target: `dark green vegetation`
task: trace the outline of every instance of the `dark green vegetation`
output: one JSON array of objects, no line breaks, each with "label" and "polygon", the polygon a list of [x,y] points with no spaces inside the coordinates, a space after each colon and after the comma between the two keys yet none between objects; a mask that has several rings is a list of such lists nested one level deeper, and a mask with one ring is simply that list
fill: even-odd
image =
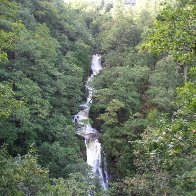
[{"label": "dark green vegetation", "polygon": [[90,5],[83,3],[64,4],[62,0],[0,0],[0,143],[1,147],[0,156],[0,195],[88,195],[89,190],[95,190],[98,195],[104,195],[85,162],[83,141],[76,136],[74,126],[71,121],[71,116],[77,112],[78,106],[85,96],[84,83],[89,72],[90,56],[95,52],[102,53],[105,68],[100,75],[96,77],[94,84],[96,91],[91,112],[91,116],[94,125],[101,133],[102,146],[106,155],[110,180],[110,195],[118,196],[141,195],[195,195],[196,169],[195,171],[196,95],[195,79],[196,75],[195,62],[195,6],[192,0],[179,0],[158,6],[159,1],[144,1],[145,10],[134,7],[126,7],[120,0],[113,4],[107,0],[104,4]]}]

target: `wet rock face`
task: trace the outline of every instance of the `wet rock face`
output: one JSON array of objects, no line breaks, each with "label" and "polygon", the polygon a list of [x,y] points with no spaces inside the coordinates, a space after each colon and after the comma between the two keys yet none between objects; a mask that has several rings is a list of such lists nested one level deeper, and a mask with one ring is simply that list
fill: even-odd
[{"label": "wet rock face", "polygon": [[84,104],[82,104],[79,106],[79,110],[83,110],[88,108],[88,105]]},{"label": "wet rock face", "polygon": [[92,128],[92,127],[89,122],[89,113],[92,102],[94,90],[92,84],[93,77],[100,73],[101,70],[103,69],[101,63],[101,57],[99,54],[95,54],[92,58],[91,69],[91,74],[88,78],[86,84],[86,88],[88,92],[87,101],[79,106],[79,111],[73,118],[73,120],[76,124],[77,130],[77,134],[85,138],[85,139],[89,139],[91,137],[95,138],[94,137],[98,138],[98,133],[96,129]]},{"label": "wet rock face", "polygon": [[88,92],[87,101],[79,106],[79,111],[73,118],[73,122],[75,122],[77,130],[77,134],[85,138],[86,151],[87,159],[87,163],[92,167],[92,171],[99,177],[100,183],[105,190],[107,189],[108,185],[108,180],[105,174],[107,171],[104,166],[103,170],[102,168],[101,151],[101,144],[98,139],[99,138],[99,134],[97,130],[92,127],[89,121],[89,113],[93,98],[94,89],[93,88],[92,83],[94,76],[95,76],[100,73],[101,70],[103,69],[101,65],[101,57],[99,54],[95,54],[92,58],[91,69],[91,74],[88,78],[86,84],[86,88]]}]

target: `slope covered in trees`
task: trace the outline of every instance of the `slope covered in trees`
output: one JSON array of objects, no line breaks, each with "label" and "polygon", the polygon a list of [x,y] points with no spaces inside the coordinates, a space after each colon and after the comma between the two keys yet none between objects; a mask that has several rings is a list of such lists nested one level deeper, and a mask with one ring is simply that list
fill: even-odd
[{"label": "slope covered in trees", "polygon": [[[71,120],[71,116],[77,111],[78,105],[81,101],[84,95],[83,84],[89,71],[90,53],[93,40],[85,22],[75,11],[61,1],[44,1],[40,0],[14,1],[1,0],[0,4],[1,19],[0,23],[1,29],[1,61],[0,78],[1,82],[0,89],[1,94],[0,97],[0,141],[1,147],[7,148],[8,155],[2,149],[1,156],[1,188],[0,192],[4,195],[10,194],[14,195],[22,193],[30,195],[36,195],[46,188],[52,194],[53,191],[60,194],[66,193],[68,195],[75,191],[71,187],[74,187],[74,180],[78,183],[79,187],[75,190],[79,195],[80,190],[79,185],[83,187],[83,194],[86,190],[85,185],[90,186],[89,181],[85,180],[88,168],[85,162],[85,157],[82,143],[75,133],[75,129]],[[49,178],[60,178],[68,179],[71,172],[79,174],[69,178],[73,183],[66,184],[63,180],[52,182]],[[38,154],[37,158],[30,154],[27,154],[32,143]],[[22,157],[11,158],[10,155],[16,157],[19,153]],[[38,163],[43,167],[47,168],[49,172],[37,165]],[[56,184],[54,191],[52,185]],[[83,186],[77,180],[81,178],[80,182]],[[67,188],[70,189],[67,193]]]},{"label": "slope covered in trees", "polygon": [[90,190],[96,195],[104,195],[95,176],[91,172],[85,161],[85,150],[81,138],[77,137],[74,125],[71,120],[85,96],[84,84],[89,72],[90,59],[93,53],[101,53],[104,69],[100,75],[95,77],[94,84],[96,91],[90,113],[93,125],[102,133],[100,137],[107,162],[110,184],[109,195],[195,195],[195,130],[196,96],[195,79],[196,75],[195,64],[195,3],[189,0],[166,1],[163,5],[162,1],[146,1],[133,7],[124,4],[124,1],[103,1],[99,3],[90,4],[83,1],[77,1],[67,4],[62,0],[0,0],[0,143],[1,147],[0,156],[0,194],[5,195],[88,195]]}]

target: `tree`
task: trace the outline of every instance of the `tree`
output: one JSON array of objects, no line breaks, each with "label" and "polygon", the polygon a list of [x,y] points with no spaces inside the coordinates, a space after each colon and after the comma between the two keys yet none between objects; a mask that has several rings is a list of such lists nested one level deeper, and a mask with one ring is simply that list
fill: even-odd
[{"label": "tree", "polygon": [[148,31],[148,36],[144,40],[142,45],[141,43],[141,48],[146,49],[154,53],[160,54],[163,53],[171,54],[175,60],[177,60],[179,64],[183,67],[184,71],[184,77],[185,83],[187,80],[187,66],[191,67],[193,65],[195,57],[195,47],[194,24],[194,17],[195,13],[194,4],[192,0],[181,1],[179,0],[174,6],[168,5],[164,8],[155,21],[154,29]]},{"label": "tree", "polygon": [[[194,121],[196,108],[195,101],[195,84],[190,81],[176,91],[178,91],[177,103],[178,109],[172,122],[168,122],[166,118],[162,118],[160,125],[154,128],[149,126],[142,135],[142,139],[137,141],[135,144],[135,150],[134,154],[138,157],[135,161],[135,165],[137,168],[137,174],[132,178],[126,178],[118,185],[124,189],[125,193],[140,195],[168,194],[177,195],[194,195],[195,191],[194,187],[195,175],[194,163],[195,155],[195,131],[196,126]],[[190,78],[195,74],[195,69],[191,69]],[[140,188],[134,188],[139,186],[140,184]]]},{"label": "tree", "polygon": [[[62,1],[27,0],[23,1],[19,0],[12,1],[3,0],[1,3],[1,21],[0,23],[2,30],[0,34],[1,38],[0,43],[2,43],[0,51],[6,53],[2,58],[10,60],[1,62],[0,73],[0,79],[1,83],[9,83],[10,87],[1,85],[2,96],[1,109],[1,115],[9,116],[5,121],[0,124],[1,136],[1,143],[7,143],[9,153],[13,156],[17,156],[17,154],[25,155],[28,151],[30,145],[34,142],[41,156],[38,162],[50,168],[49,174],[52,176],[68,178],[70,172],[78,172],[84,169],[78,164],[73,164],[78,162],[85,167],[85,162],[81,158],[83,151],[84,145],[76,136],[71,117],[78,110],[78,106],[85,94],[84,90],[82,86],[88,74],[90,60],[89,55],[92,41],[92,37],[88,28],[86,28],[86,23],[84,18],[80,19],[80,14]],[[55,155],[55,152],[66,162],[59,167],[61,161],[53,159],[48,159],[47,154]],[[17,106],[17,99],[19,103],[25,102],[25,106],[15,110]],[[8,108],[7,112],[4,105]],[[80,11],[84,14],[84,10]],[[6,101],[6,97],[10,99]],[[47,151],[46,154],[42,153]]]},{"label": "tree", "polygon": [[22,157],[20,156],[13,158],[8,155],[6,151],[1,149],[0,154],[1,164],[0,171],[1,175],[0,180],[1,184],[0,191],[1,189],[1,194],[6,195],[27,195],[25,194],[37,195],[39,191],[41,191],[46,183],[49,183],[48,172],[47,170],[43,168],[38,165],[35,157],[31,154],[30,153]]},{"label": "tree", "polygon": [[22,101],[16,100],[14,92],[12,90],[11,85],[7,84],[0,84],[0,119],[2,120],[9,117],[11,115],[12,115],[17,112],[18,109],[22,107],[23,103]]},{"label": "tree", "polygon": [[8,60],[8,56],[7,55],[6,50],[12,50],[13,48],[13,42],[14,34],[11,32],[6,32],[2,30],[0,30],[0,62],[6,62]]},{"label": "tree", "polygon": [[176,69],[176,64],[173,60],[171,56],[169,56],[157,62],[154,69],[149,76],[149,87],[147,92],[146,92],[149,97],[149,101],[155,105],[159,110],[171,113],[175,107],[174,98],[175,100],[176,94],[176,87],[181,83],[180,76]]},{"label": "tree", "polygon": [[32,148],[30,152],[23,156],[18,156],[14,158],[10,157],[5,148],[0,150],[0,175],[1,173],[0,180],[1,185],[0,188],[1,194],[6,195],[38,195],[42,196],[43,195],[63,195],[67,196],[76,195],[86,195],[92,192],[96,191],[96,195],[102,195],[101,188],[97,185],[98,181],[93,174],[88,171],[90,170],[86,170],[87,174],[83,170],[83,173],[78,173],[70,174],[69,178],[65,180],[66,179],[60,178],[57,179],[53,178],[49,178],[48,170],[40,166],[37,161],[37,156]]}]

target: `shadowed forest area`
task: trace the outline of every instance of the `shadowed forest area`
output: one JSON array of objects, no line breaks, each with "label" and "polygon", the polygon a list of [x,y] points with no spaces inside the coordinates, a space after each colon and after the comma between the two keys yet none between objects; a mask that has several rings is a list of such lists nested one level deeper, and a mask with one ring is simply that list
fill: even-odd
[{"label": "shadowed forest area", "polygon": [[[191,0],[140,0],[132,1],[114,0],[91,1],[35,0],[0,0],[0,196],[38,196],[86,196],[90,195],[99,196],[171,196],[192,196],[196,195],[195,143],[196,139],[196,73],[195,60],[196,42],[195,38],[196,16],[195,2]],[[94,89],[93,102],[90,112],[91,125],[99,131],[102,149],[107,161],[107,167],[109,179],[109,190],[103,190],[97,177],[86,162],[86,149],[82,138],[76,134],[76,128],[72,118],[78,111],[79,105],[85,101],[86,94],[85,85],[87,78],[91,72],[90,67],[91,59],[93,54],[100,54],[102,58],[102,65],[104,69],[93,80]]]}]

